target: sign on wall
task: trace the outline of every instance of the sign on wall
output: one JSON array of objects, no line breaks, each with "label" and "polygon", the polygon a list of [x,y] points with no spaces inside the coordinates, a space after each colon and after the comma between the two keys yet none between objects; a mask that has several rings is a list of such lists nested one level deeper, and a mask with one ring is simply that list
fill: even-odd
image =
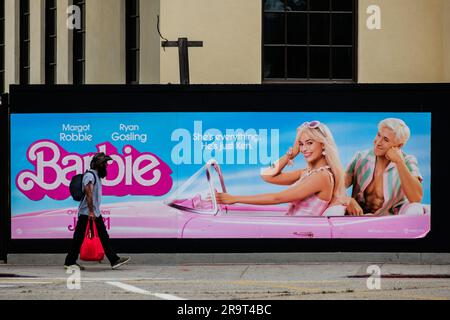
[{"label": "sign on wall", "polygon": [[[90,169],[90,161],[95,152],[104,152],[114,159],[109,163],[107,176],[103,181],[102,216],[111,238],[422,238],[429,232],[431,219],[430,188],[431,113],[286,113],[179,113],[15,114],[11,114],[11,239],[50,239],[71,238],[78,218],[77,203],[70,196],[68,185],[73,176]],[[400,148],[401,159],[413,176],[419,178],[423,191],[421,205],[409,207],[398,172],[400,164],[390,163],[383,174],[382,187],[377,192],[373,177],[376,164],[386,157],[377,142],[380,121],[389,118],[401,119],[410,128],[410,139]],[[305,126],[328,139],[333,138],[342,168],[353,175],[353,185],[346,190],[346,199],[336,199],[334,193],[337,176],[335,161],[330,167],[330,152],[316,152],[315,146],[325,146],[316,136],[299,136],[298,128]],[[292,164],[284,166],[282,172],[290,175],[291,179],[280,184],[275,178],[278,160],[296,145],[300,149]],[[324,170],[329,172],[331,184],[327,181],[312,191],[308,178]],[[352,196],[367,215],[359,216],[345,214],[345,207]],[[383,140],[380,144],[391,143]]]}]

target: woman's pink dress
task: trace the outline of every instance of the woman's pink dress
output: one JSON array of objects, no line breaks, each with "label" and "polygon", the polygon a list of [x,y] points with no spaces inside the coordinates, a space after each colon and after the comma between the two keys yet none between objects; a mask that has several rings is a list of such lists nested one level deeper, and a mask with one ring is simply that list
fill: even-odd
[{"label": "woman's pink dress", "polygon": [[[313,216],[322,216],[325,211],[328,207],[330,201],[326,201],[321,199],[315,194],[301,200],[295,201],[291,203],[288,210],[287,215]],[[329,166],[325,166],[317,169],[307,171],[294,185],[296,185],[302,181],[307,177],[317,172],[322,171],[328,172],[332,180],[334,183],[334,178]]]}]

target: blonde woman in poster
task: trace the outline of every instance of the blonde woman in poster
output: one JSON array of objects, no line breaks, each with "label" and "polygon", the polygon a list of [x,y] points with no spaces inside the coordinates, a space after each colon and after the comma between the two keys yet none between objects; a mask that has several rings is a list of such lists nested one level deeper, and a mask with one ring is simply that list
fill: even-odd
[{"label": "blonde woman in poster", "polygon": [[[344,203],[346,199],[344,181],[344,173],[332,133],[326,125],[318,121],[304,122],[297,130],[296,140],[287,153],[261,174],[263,180],[271,184],[291,186],[285,190],[277,193],[273,193],[245,196],[217,193],[216,195],[218,203],[225,204],[233,204],[237,203],[257,205],[269,205],[290,203],[287,215],[314,216],[322,216],[327,209],[327,214],[334,211],[334,215],[343,215],[345,211]],[[287,172],[283,172],[286,166],[294,160],[299,154],[303,155],[307,164],[307,168]]]}]

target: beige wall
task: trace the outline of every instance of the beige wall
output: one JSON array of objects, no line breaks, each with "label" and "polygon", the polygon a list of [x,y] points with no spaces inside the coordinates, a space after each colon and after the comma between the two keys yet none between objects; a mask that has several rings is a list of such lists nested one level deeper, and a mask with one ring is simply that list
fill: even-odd
[{"label": "beige wall", "polygon": [[160,84],[160,37],[157,31],[157,17],[160,13],[160,0],[140,0],[140,46],[141,44],[140,53],[140,84]]},{"label": "beige wall", "polygon": [[[360,83],[394,83],[439,82],[444,81],[443,25],[444,21],[443,9],[445,0],[359,0],[359,18],[358,79]],[[368,30],[366,26],[366,20],[368,16],[365,11],[370,4],[378,4],[381,9],[381,30]]]},{"label": "beige wall", "polygon": [[[217,83],[222,84],[261,83],[261,0],[229,0],[225,1],[207,0],[141,0],[141,29],[140,84],[179,83],[178,49],[173,47],[162,50],[156,27],[156,15],[161,14],[161,33],[170,40],[175,40],[179,37],[187,37],[191,40],[203,40],[204,48],[189,48],[191,83]],[[450,82],[450,0],[358,0],[359,13],[358,42],[358,82],[363,83],[385,83]],[[87,10],[86,83],[125,84],[125,0],[87,0]],[[19,0],[5,0],[5,85],[19,83]],[[72,32],[67,29],[67,8],[73,0],[57,0],[57,83],[62,84],[72,84]],[[30,77],[31,83],[45,83],[44,0],[31,0],[31,70]],[[382,30],[369,31],[366,26],[367,7],[374,3],[381,7]]]},{"label": "beige wall", "polygon": [[30,84],[45,84],[45,0],[32,0],[30,3]]},{"label": "beige wall", "polygon": [[[205,83],[261,83],[261,0],[232,0],[222,1],[200,0],[162,0],[161,5],[161,33],[169,40],[176,40],[180,37],[186,37],[190,40],[200,40],[204,42],[204,48],[189,48],[190,68],[190,78],[192,84]],[[164,51],[160,49],[161,59],[161,84],[174,83],[179,83],[178,48],[168,48]]]},{"label": "beige wall", "polygon": [[108,84],[124,84],[126,79],[125,72],[125,0],[86,0],[86,84],[93,84],[97,83]]},{"label": "beige wall", "polygon": [[8,92],[9,84],[15,84],[19,83],[19,23],[18,19],[19,13],[19,2],[15,0],[5,0],[5,91]]},{"label": "beige wall", "polygon": [[68,15],[67,11],[68,7],[72,4],[72,0],[57,0],[57,59],[57,84],[73,84],[72,69],[73,69],[72,64],[72,32],[68,30],[67,23]]},{"label": "beige wall", "polygon": [[444,41],[444,68],[445,72],[444,81],[446,82],[450,82],[450,0],[443,0],[444,2],[444,29],[443,33]]}]

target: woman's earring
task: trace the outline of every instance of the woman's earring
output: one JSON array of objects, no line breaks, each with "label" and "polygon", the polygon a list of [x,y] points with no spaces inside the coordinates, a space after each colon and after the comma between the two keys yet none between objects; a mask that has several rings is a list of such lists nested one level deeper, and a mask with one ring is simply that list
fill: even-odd
[{"label": "woman's earring", "polygon": [[322,153],[323,156],[327,156],[326,155],[325,149]]}]

